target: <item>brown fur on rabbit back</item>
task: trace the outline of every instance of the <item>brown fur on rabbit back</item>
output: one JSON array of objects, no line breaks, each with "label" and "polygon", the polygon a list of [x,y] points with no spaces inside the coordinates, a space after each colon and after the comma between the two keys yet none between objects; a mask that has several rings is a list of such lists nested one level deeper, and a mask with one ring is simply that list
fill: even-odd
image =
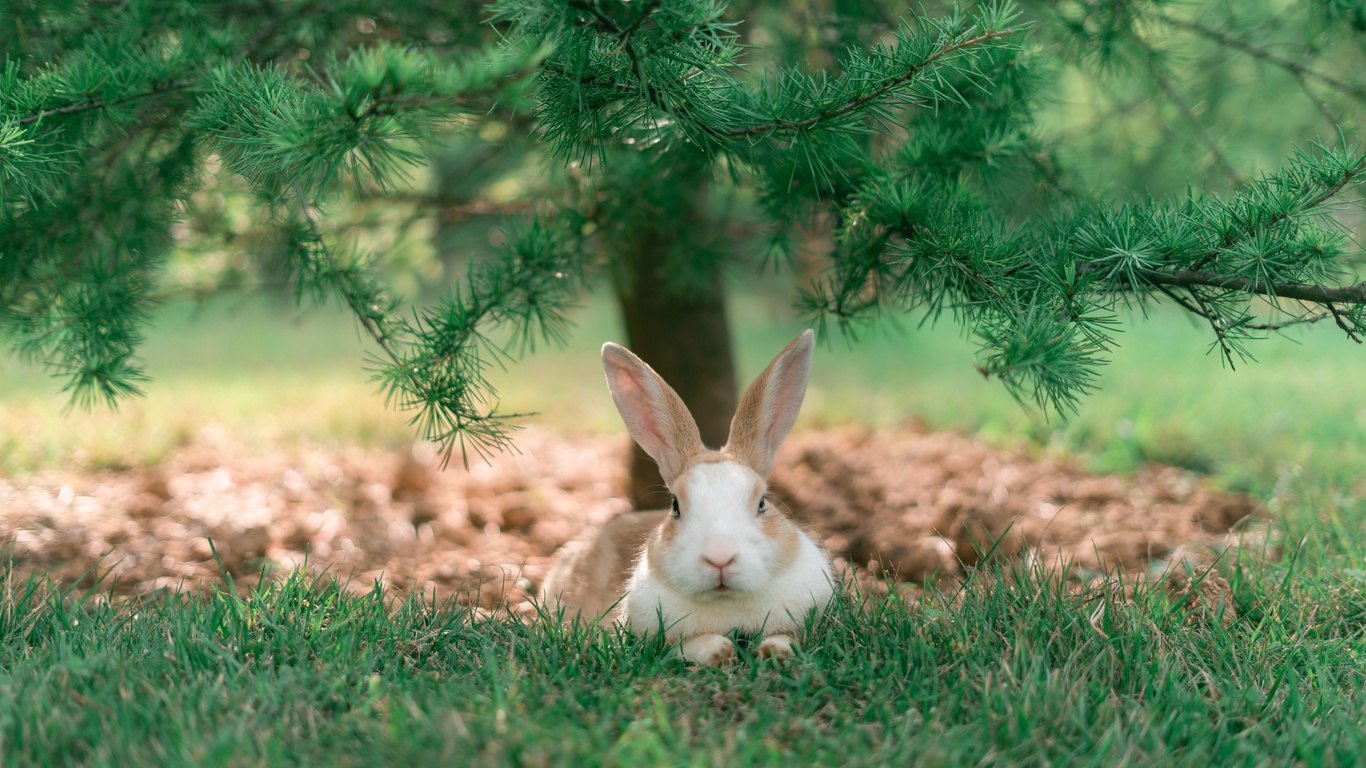
[{"label": "brown fur on rabbit back", "polygon": [[591,527],[576,539],[565,545],[558,554],[541,591],[544,607],[553,614],[563,610],[564,620],[576,620],[583,617],[599,621],[621,599],[634,564],[652,532],[659,527],[668,511],[661,510],[646,512],[623,512],[600,526]]}]

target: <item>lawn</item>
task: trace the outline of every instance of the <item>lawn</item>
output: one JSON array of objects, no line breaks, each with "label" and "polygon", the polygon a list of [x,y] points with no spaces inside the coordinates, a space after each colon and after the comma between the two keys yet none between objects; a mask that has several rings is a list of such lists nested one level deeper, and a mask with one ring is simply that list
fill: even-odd
[{"label": "lawn", "polygon": [[810,630],[805,652],[788,665],[757,661],[747,652],[729,669],[687,671],[656,642],[579,634],[505,622],[470,623],[463,611],[410,597],[391,606],[377,596],[348,596],[331,583],[284,582],[242,599],[223,592],[195,601],[164,595],[112,605],[95,600],[26,597],[23,584],[11,585],[0,612],[0,750],[11,764],[191,765],[310,764],[668,764],[1067,764],[1351,764],[1366,753],[1366,736],[1361,729],[1364,602],[1330,581],[1297,570],[1286,585],[1257,570],[1237,587],[1245,618],[1230,628],[1188,622],[1158,595],[1140,595],[1128,605],[1103,592],[1078,596],[1020,575],[969,587],[958,604],[937,601],[911,609],[878,602],[868,614],[842,603]]},{"label": "lawn", "polygon": [[[112,600],[0,575],[0,752],[7,764],[193,765],[318,764],[1067,764],[1360,764],[1366,760],[1366,520],[1360,468],[1366,460],[1366,406],[1357,395],[1366,360],[1357,347],[1323,326],[1254,348],[1261,360],[1230,373],[1207,351],[1208,339],[1179,316],[1161,313],[1131,325],[1099,391],[1067,423],[1024,410],[972,368],[971,346],[946,325],[934,331],[873,329],[859,346],[821,348],[803,424],[890,423],[912,417],[1048,452],[1078,452],[1096,469],[1130,471],[1143,461],[1175,462],[1260,497],[1274,516],[1281,557],[1221,561],[1240,617],[1227,628],[1182,609],[1180,594],[1095,588],[1079,594],[1024,567],[988,565],[963,590],[915,602],[841,603],[809,629],[803,653],[791,664],[758,663],[750,652],[726,669],[687,671],[657,642],[476,618],[454,604],[434,604],[420,595],[358,594],[331,581],[284,580],[243,596],[230,589],[192,597],[163,593]],[[62,415],[52,381],[9,360],[0,362],[0,470],[14,475],[57,467],[97,468],[152,463],[201,429],[220,429],[262,445],[293,441],[400,445],[410,437],[401,417],[385,410],[362,369],[364,350],[347,320],[327,311],[288,324],[256,305],[164,312],[148,344],[149,396],[111,412]],[[584,313],[570,348],[541,352],[497,378],[508,409],[541,411],[538,422],[567,431],[617,430],[595,357],[600,341],[619,337],[612,315],[599,306]],[[749,295],[734,303],[742,376],[751,376],[797,330],[781,307]]]}]

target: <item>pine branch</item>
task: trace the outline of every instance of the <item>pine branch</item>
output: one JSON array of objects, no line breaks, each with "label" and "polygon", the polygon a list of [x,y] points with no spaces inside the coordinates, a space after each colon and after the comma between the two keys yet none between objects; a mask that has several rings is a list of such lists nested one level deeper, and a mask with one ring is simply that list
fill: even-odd
[{"label": "pine branch", "polygon": [[310,239],[310,247],[323,261],[322,277],[341,298],[387,358],[375,377],[386,391],[389,401],[402,409],[418,411],[409,422],[420,426],[425,438],[440,444],[443,468],[459,445],[462,461],[468,467],[468,448],[485,458],[490,450],[511,449],[508,420],[534,415],[530,413],[498,413],[494,407],[485,412],[474,409],[492,390],[479,373],[481,365],[472,345],[483,339],[478,329],[481,323],[511,319],[508,293],[527,289],[534,276],[496,274],[470,275],[468,300],[452,296],[440,310],[430,311],[411,322],[397,322],[398,344],[385,327],[386,323],[373,297],[367,297],[348,277],[325,242],[314,209],[297,186],[292,190]]},{"label": "pine branch", "polygon": [[[1162,285],[1186,288],[1195,287],[1211,287],[1264,296],[1305,301],[1326,305],[1333,303],[1360,305],[1366,305],[1366,281],[1351,286],[1339,287],[1286,283],[1273,283],[1203,271],[1181,270],[1170,272],[1140,269],[1136,271],[1140,278],[1155,285]],[[1092,265],[1084,265],[1079,271],[1089,271]]]},{"label": "pine branch", "polygon": [[[1318,194],[1301,202],[1291,209],[1273,214],[1260,226],[1264,230],[1268,230],[1286,219],[1318,207],[1338,194],[1366,170],[1366,153],[1355,165],[1343,170],[1338,179]],[[1193,264],[1190,271],[1198,271],[1217,258],[1221,251],[1237,243],[1241,236],[1231,233],[1225,239],[1219,250],[1212,251]]]},{"label": "pine branch", "polygon": [[198,82],[196,79],[189,78],[155,86],[147,91],[133,94],[111,101],[103,99],[83,104],[76,104],[50,109],[23,117],[14,122],[20,125],[34,123],[49,117],[59,116],[106,108],[156,96],[165,93],[190,88]]},{"label": "pine branch", "polygon": [[[772,121],[721,131],[722,135],[732,138],[740,138],[767,134],[779,131],[802,131],[857,110],[882,97],[896,88],[911,81],[926,68],[951,54],[992,40],[1018,33],[1018,27],[1001,30],[990,30],[971,39],[943,47],[917,65],[910,67],[904,72],[888,79],[872,91],[849,100],[832,109],[803,120],[795,121],[777,119]],[[924,105],[925,101],[916,101],[914,105]]]}]

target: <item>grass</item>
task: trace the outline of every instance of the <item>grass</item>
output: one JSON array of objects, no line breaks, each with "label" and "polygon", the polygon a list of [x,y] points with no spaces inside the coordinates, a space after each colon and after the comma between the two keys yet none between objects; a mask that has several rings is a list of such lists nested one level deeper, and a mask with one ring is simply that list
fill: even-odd
[{"label": "grass", "polygon": [[1366,598],[1315,577],[1278,581],[1256,568],[1233,582],[1245,618],[1226,631],[1216,622],[1194,622],[1161,593],[1140,591],[1129,604],[1102,590],[1080,595],[1024,571],[996,572],[1000,580],[968,587],[956,606],[941,598],[908,609],[893,601],[874,601],[866,614],[852,601],[839,602],[808,630],[805,651],[792,663],[759,662],[743,644],[738,664],[690,672],[658,641],[493,620],[473,621],[461,607],[351,593],[329,580],[276,582],[243,597],[226,590],[194,600],[166,593],[113,604],[93,597],[42,595],[37,582],[9,583],[0,606],[0,752],[11,765],[475,764],[480,765],[888,765],[1353,764],[1366,754],[1363,728]]},{"label": "grass", "polygon": [[[1260,496],[1271,508],[1285,553],[1279,558],[1222,564],[1240,617],[1231,626],[1194,621],[1166,595],[1140,590],[1127,602],[1104,590],[1077,595],[1035,574],[988,566],[959,598],[938,595],[912,608],[878,602],[870,613],[842,603],[809,630],[803,655],[787,666],[745,658],[727,669],[686,672],[660,643],[488,620],[411,595],[355,594],[349,585],[291,578],[240,596],[231,590],[192,597],[163,593],[128,599],[69,592],[0,574],[0,760],[13,765],[503,764],[1272,765],[1366,765],[1366,515],[1361,468],[1366,462],[1366,407],[1357,396],[1366,361],[1354,346],[1321,328],[1257,348],[1263,362],[1230,373],[1206,353],[1207,339],[1177,316],[1160,314],[1130,327],[1098,393],[1069,422],[1047,421],[1020,408],[971,368],[971,347],[947,327],[930,332],[873,331],[858,348],[822,348],[803,422],[809,426],[859,420],[881,425],[912,416],[1046,451],[1079,452],[1098,468],[1124,471],[1151,459],[1186,465]],[[325,312],[293,325],[253,305],[207,308],[201,324],[172,309],[149,340],[150,396],[112,412],[62,417],[52,382],[29,368],[0,364],[0,472],[145,464],[210,427],[251,443],[299,440],[400,444],[411,437],[401,417],[386,411],[362,372],[363,347],[343,317]],[[509,408],[543,410],[539,421],[554,428],[599,431],[619,428],[602,388],[595,347],[619,334],[607,309],[586,311],[570,348],[538,354],[497,380]],[[796,331],[765,301],[745,298],[734,305],[741,373],[751,377]]]}]

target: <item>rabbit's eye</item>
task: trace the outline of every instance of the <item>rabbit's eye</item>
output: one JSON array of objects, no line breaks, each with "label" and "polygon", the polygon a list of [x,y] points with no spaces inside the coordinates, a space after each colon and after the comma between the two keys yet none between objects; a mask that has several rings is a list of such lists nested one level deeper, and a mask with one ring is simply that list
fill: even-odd
[{"label": "rabbit's eye", "polygon": [[761,498],[758,503],[757,514],[761,515],[765,513],[766,509],[765,499]]},{"label": "rabbit's eye", "polygon": [[679,504],[677,498],[672,499],[672,517],[677,520],[680,516],[680,509]]}]

